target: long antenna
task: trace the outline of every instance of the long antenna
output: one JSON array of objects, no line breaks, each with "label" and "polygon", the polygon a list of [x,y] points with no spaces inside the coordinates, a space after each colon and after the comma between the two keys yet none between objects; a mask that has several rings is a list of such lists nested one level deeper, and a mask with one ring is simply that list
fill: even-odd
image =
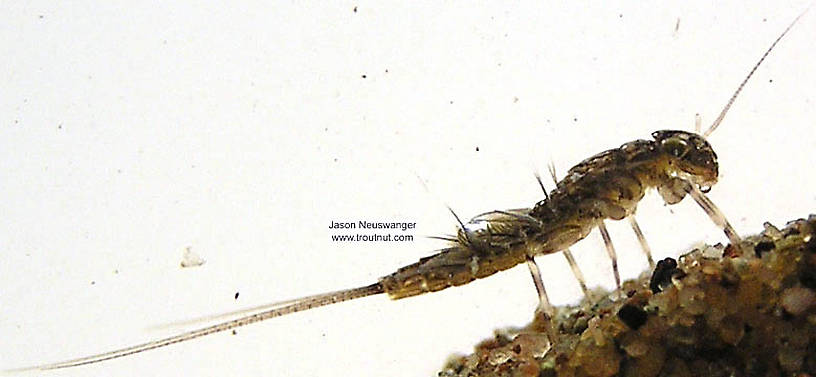
[{"label": "long antenna", "polygon": [[9,370],[5,372],[17,372],[33,370],[48,370],[72,367],[96,363],[107,360],[118,358],[159,348],[247,325],[268,319],[332,304],[373,295],[384,293],[384,288],[379,282],[367,286],[306,297],[281,303],[282,306],[213,325],[162,339],[148,342],[108,352],[80,358],[73,359],[55,363]]},{"label": "long antenna", "polygon": [[701,136],[707,137],[719,126],[725,116],[748,81],[781,39],[782,39],[804,14],[809,10],[812,5],[812,2],[803,12],[798,15],[776,39],[753,67],[749,73],[741,83],[731,97],[719,115],[712,124]]}]

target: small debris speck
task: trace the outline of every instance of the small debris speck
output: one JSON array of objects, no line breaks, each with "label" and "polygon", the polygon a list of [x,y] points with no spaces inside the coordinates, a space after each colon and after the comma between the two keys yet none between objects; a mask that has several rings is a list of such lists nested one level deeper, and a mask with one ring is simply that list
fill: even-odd
[{"label": "small debris speck", "polygon": [[197,267],[202,265],[206,262],[199,255],[191,251],[191,247],[187,246],[185,249],[182,260],[180,264],[182,268]]},{"label": "small debris speck", "polygon": [[754,246],[755,255],[759,258],[761,258],[762,254],[775,248],[774,242],[772,241],[761,241]]},{"label": "small debris speck", "polygon": [[677,267],[677,261],[672,258],[666,258],[658,262],[652,275],[649,286],[653,293],[658,293],[662,291],[664,287],[670,283],[673,276],[682,272]]},{"label": "small debris speck", "polygon": [[364,79],[368,78],[367,77],[367,75],[363,74],[361,77]]},{"label": "small debris speck", "polygon": [[643,309],[630,304],[626,304],[618,311],[617,315],[621,320],[625,324],[632,329],[636,330],[644,324],[648,318],[647,313]]},{"label": "small debris speck", "polygon": [[355,13],[357,13],[358,8],[356,7],[358,6],[354,6],[353,11]]},{"label": "small debris speck", "polygon": [[477,152],[481,150],[479,148],[478,145],[475,149]]},{"label": "small debris speck", "polygon": [[237,299],[239,296],[239,292],[236,292],[234,295],[234,299],[238,300]]}]

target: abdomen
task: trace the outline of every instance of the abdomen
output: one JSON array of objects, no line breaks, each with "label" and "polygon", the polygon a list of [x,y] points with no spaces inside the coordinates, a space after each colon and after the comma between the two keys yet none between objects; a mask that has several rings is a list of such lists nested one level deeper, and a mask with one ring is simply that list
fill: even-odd
[{"label": "abdomen", "polygon": [[398,299],[441,290],[449,287],[463,285],[477,279],[492,275],[499,271],[511,268],[525,261],[526,256],[522,248],[510,251],[479,256],[474,250],[460,245],[443,250],[438,254],[422,259],[418,262],[401,268],[394,273],[380,279],[381,284],[391,299]]}]

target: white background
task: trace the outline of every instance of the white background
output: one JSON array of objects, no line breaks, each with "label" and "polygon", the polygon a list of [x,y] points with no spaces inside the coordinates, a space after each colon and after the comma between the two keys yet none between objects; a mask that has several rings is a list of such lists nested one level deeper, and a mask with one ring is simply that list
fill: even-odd
[{"label": "white background", "polygon": [[[551,158],[561,173],[584,158],[663,128],[691,130],[698,111],[707,127],[756,60],[807,2],[763,2],[673,3],[650,9],[629,3],[551,5],[345,2],[334,7],[261,3],[228,8],[196,4],[75,2],[62,5],[42,1],[0,4],[0,327],[0,369],[11,368],[81,356],[172,334],[182,329],[155,330],[151,326],[249,306],[365,284],[433,252],[444,244],[420,237],[456,231],[445,202],[466,218],[487,210],[530,206],[542,198],[532,171],[545,172]],[[526,268],[521,267],[458,288],[394,302],[380,296],[275,319],[238,330],[117,360],[43,375],[192,376],[435,375],[449,353],[468,351],[497,327],[522,325],[530,321],[537,299]],[[709,194],[742,234],[758,232],[766,219],[778,224],[816,211],[814,180],[816,14],[806,15],[764,63],[710,141],[720,156],[721,181]],[[642,202],[638,218],[658,256],[676,255],[694,242],[726,239],[690,199],[669,209],[654,192]],[[330,242],[329,221],[417,221],[415,243],[342,244]],[[612,283],[600,236],[595,233],[573,248],[592,285]],[[561,304],[581,296],[560,254],[539,258],[550,293]],[[625,222],[609,224],[626,277],[646,268]],[[187,245],[208,261],[201,267],[183,270],[178,264]]]}]

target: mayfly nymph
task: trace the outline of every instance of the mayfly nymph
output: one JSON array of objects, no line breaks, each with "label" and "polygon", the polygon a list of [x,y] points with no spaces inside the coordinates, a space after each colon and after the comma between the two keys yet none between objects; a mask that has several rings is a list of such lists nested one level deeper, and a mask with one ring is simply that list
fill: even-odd
[{"label": "mayfly nymph", "polygon": [[[25,369],[57,369],[95,363],[158,348],[280,316],[340,302],[383,293],[396,300],[465,284],[524,263],[529,267],[540,298],[540,313],[547,318],[551,311],[534,257],[563,251],[576,275],[581,276],[568,250],[570,246],[583,239],[595,228],[599,228],[612,261],[617,287],[620,283],[615,253],[603,221],[628,219],[649,260],[653,264],[649,249],[634,217],[637,205],[649,188],[656,189],[666,204],[676,204],[689,194],[725,233],[734,247],[739,248],[741,240],[725,217],[705,195],[717,182],[719,175],[717,156],[706,139],[719,125],[744,86],[771,51],[805,12],[802,12],[774,41],[744,79],[714,122],[704,133],[675,130],[655,131],[650,140],[636,140],[592,156],[571,168],[549,193],[531,208],[486,212],[465,223],[461,221],[456,236],[448,239],[450,245],[434,255],[422,259],[381,278],[375,283],[362,287],[321,294],[240,311],[239,318],[169,337],[109,352]],[[550,327],[550,338],[554,340],[559,335]]]}]

